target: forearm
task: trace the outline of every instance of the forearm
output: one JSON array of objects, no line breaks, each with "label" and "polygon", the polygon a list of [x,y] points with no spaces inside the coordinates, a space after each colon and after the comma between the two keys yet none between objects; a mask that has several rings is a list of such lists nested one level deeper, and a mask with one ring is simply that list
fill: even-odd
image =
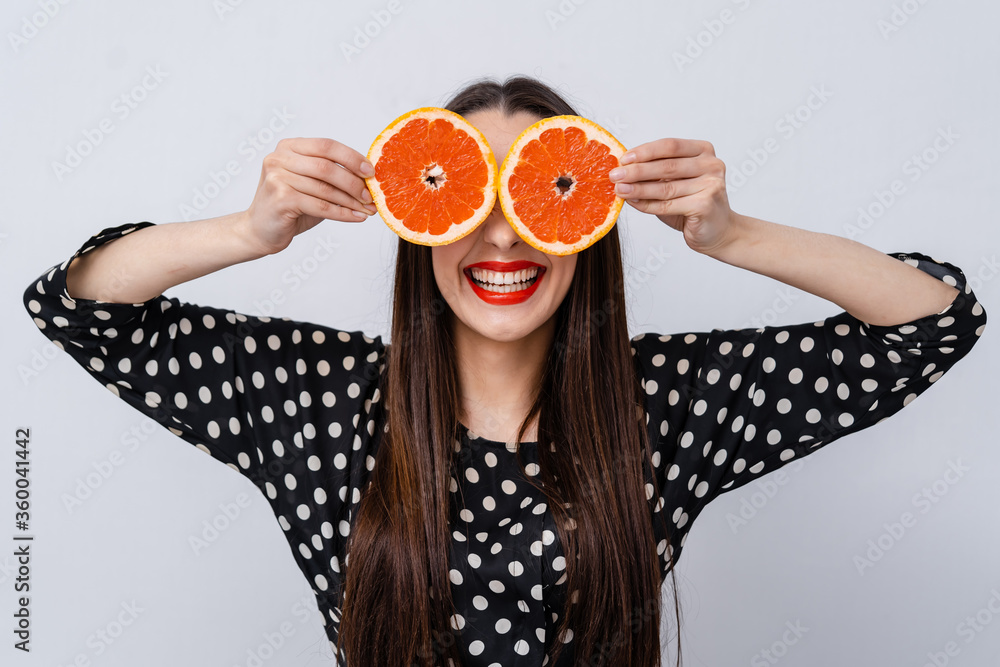
[{"label": "forearm", "polygon": [[726,263],[758,273],[832,301],[856,318],[874,325],[896,325],[939,312],[952,302],[958,293],[956,289],[918,269],[863,244],[838,236],[810,231],[733,213],[733,237],[717,251],[705,253]]},{"label": "forearm", "polygon": [[71,297],[118,303],[141,303],[160,295],[168,288],[235,264],[261,257],[265,254],[252,247],[241,232],[245,211],[210,219],[170,223],[142,228],[75,258],[67,269],[66,288]]}]

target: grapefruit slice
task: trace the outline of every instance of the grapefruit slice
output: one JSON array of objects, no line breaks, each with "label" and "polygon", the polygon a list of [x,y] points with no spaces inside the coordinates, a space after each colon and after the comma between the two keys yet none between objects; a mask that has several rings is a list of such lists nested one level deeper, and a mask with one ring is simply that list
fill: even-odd
[{"label": "grapefruit slice", "polygon": [[515,140],[501,166],[499,177],[499,197],[503,212],[517,232],[528,244],[548,254],[567,255],[581,251],[598,241],[615,223],[625,200],[616,195],[608,173],[619,164],[619,159],[626,151],[625,147],[607,131],[592,121],[578,116],[565,115],[546,118],[530,126]]},{"label": "grapefruit slice", "polygon": [[496,161],[484,135],[460,115],[442,108],[424,107],[409,112],[396,119],[376,138],[367,155],[375,170],[374,175],[365,180],[377,210],[388,226],[401,237],[413,243],[432,246],[450,243],[467,235],[486,219],[495,205],[497,177]]}]

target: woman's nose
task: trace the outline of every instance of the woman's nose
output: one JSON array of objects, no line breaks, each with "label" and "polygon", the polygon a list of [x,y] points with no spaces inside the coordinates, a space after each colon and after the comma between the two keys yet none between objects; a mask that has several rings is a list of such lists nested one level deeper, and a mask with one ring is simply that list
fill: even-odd
[{"label": "woman's nose", "polygon": [[483,223],[485,240],[502,250],[506,250],[514,246],[522,240],[505,216],[498,199],[495,203],[491,213]]}]

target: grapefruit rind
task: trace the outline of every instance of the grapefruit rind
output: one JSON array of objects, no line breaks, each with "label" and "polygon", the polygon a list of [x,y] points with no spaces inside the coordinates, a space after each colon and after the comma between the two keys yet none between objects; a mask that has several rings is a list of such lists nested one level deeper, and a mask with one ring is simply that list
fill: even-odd
[{"label": "grapefruit rind", "polygon": [[381,185],[375,175],[364,179],[378,212],[387,226],[402,238],[415,244],[431,246],[442,245],[459,240],[473,231],[488,217],[496,202],[498,170],[495,158],[484,135],[460,115],[443,108],[433,107],[422,107],[406,113],[392,121],[377,137],[368,152],[367,159],[376,168],[385,143],[412,120],[420,118],[429,120],[444,119],[450,122],[454,127],[467,133],[477,144],[488,169],[488,183],[483,189],[484,201],[471,216],[459,223],[455,223],[443,234],[432,234],[428,232],[417,232],[409,228],[391,212]]},{"label": "grapefruit rind", "polygon": [[572,115],[561,115],[546,118],[534,123],[523,131],[512,144],[499,170],[498,194],[501,207],[506,218],[525,242],[537,249],[548,254],[562,256],[577,253],[594,244],[614,226],[625,200],[616,195],[604,221],[596,225],[593,231],[571,244],[558,241],[548,242],[538,239],[516,214],[509,188],[509,181],[519,161],[522,151],[527,144],[538,137],[546,130],[553,128],[563,128],[576,127],[583,131],[588,141],[595,140],[607,146],[611,155],[618,159],[626,152],[625,146],[606,130],[589,119]]}]

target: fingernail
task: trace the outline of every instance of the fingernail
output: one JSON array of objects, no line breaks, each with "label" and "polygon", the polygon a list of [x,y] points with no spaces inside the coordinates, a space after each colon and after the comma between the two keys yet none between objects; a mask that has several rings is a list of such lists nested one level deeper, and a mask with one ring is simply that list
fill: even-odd
[{"label": "fingernail", "polygon": [[625,176],[625,170],[622,168],[614,168],[609,173],[609,178],[613,180],[618,180]]},{"label": "fingernail", "polygon": [[631,184],[624,183],[620,183],[616,185],[616,192],[620,194],[628,194],[632,192],[633,188]]},{"label": "fingernail", "polygon": [[352,211],[355,216],[356,217],[360,219],[366,219],[368,216],[363,212],[355,210]]},{"label": "fingernail", "polygon": [[637,156],[632,152],[627,152],[620,158],[620,164],[625,165],[634,162]]},{"label": "fingernail", "polygon": [[373,202],[370,192],[366,189],[361,192],[361,201],[366,204],[369,204]]},{"label": "fingernail", "polygon": [[377,213],[377,208],[373,205],[369,204],[365,206],[365,208],[372,215]]},{"label": "fingernail", "polygon": [[372,165],[367,161],[363,161],[360,168],[361,173],[368,178],[374,174],[374,169]]}]

